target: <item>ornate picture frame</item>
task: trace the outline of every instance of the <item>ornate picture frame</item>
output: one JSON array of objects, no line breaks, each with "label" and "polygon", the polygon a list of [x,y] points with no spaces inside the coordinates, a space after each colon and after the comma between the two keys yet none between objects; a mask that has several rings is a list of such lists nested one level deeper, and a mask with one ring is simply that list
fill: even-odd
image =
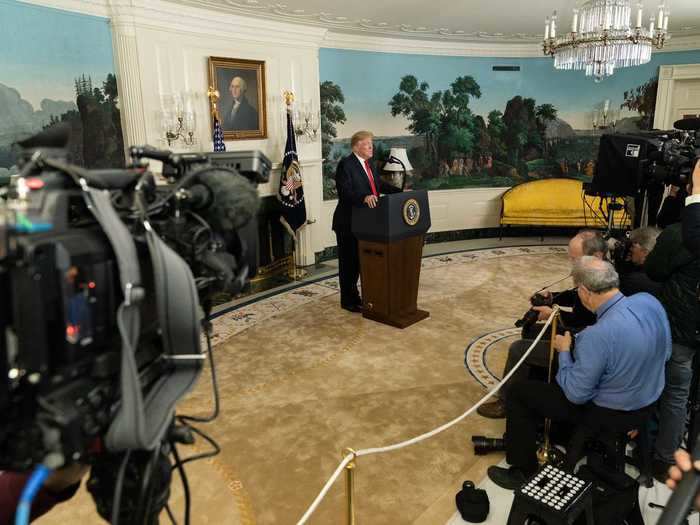
[{"label": "ornate picture frame", "polygon": [[[209,77],[209,85],[219,92],[220,97],[217,106],[219,120],[225,140],[260,139],[267,138],[266,109],[265,62],[261,61],[218,57],[209,57],[208,61]],[[212,131],[214,124],[214,116],[212,112]]]}]

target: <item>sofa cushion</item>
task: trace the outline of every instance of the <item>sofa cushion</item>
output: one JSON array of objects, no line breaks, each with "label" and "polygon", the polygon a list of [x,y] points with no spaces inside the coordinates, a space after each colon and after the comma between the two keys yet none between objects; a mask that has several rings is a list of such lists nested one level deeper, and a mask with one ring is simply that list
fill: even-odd
[{"label": "sofa cushion", "polygon": [[[584,196],[582,182],[574,179],[552,178],[526,182],[513,187],[504,193],[502,197],[501,225],[544,225],[561,226],[606,227],[605,216],[607,212],[607,200],[598,197]],[[629,219],[622,210],[614,212],[614,224],[621,224],[625,218],[625,225],[629,225]],[[617,201],[623,203],[622,198]]]}]

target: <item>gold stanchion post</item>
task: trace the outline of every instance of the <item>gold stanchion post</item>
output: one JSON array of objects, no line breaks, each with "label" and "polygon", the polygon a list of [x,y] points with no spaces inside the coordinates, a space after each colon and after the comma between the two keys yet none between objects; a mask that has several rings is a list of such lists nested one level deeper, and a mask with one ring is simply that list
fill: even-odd
[{"label": "gold stanchion post", "polygon": [[[550,463],[558,463],[561,458],[559,451],[555,448],[551,446],[550,440],[551,418],[546,418],[544,424],[544,433],[543,431],[544,441],[537,453],[537,458],[540,465],[544,465]],[[555,304],[554,309],[554,316],[552,320],[550,342],[548,369],[548,383],[551,384],[552,380],[553,362],[556,351],[554,345],[555,340],[557,333],[557,326],[560,313],[559,309]]]},{"label": "gold stanchion post", "polygon": [[354,476],[356,465],[356,452],[350,448],[346,448],[342,453],[342,457],[345,458],[348,454],[352,454],[353,458],[345,467],[346,477],[346,498],[347,504],[346,525],[356,525],[354,503]]}]

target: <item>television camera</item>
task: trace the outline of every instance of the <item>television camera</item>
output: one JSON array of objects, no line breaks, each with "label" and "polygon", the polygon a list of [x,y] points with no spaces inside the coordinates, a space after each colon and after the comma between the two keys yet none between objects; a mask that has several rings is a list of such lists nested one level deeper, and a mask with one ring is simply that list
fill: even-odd
[{"label": "television camera", "polygon": [[[613,211],[624,208],[616,199],[623,197],[634,197],[634,210],[627,209],[627,202],[624,207],[629,212],[634,211],[634,227],[646,225],[645,217],[654,218],[660,203],[664,185],[673,185],[683,187],[688,183],[692,183],[690,176],[695,164],[700,157],[700,118],[686,118],[674,122],[674,130],[641,132],[634,134],[606,134],[601,137],[595,173],[591,182],[584,185],[585,194],[602,197],[600,213],[608,221],[608,236],[615,227],[612,223]],[[607,207],[603,207],[603,200],[607,202]]]},{"label": "television camera", "polygon": [[674,123],[674,130],[642,132],[635,134],[606,134],[601,137],[596,171],[592,181],[586,190],[588,194],[620,197],[637,195],[639,191],[654,183],[659,183],[682,186],[689,182],[689,177],[696,162],[700,157],[700,118],[689,118],[679,120]]},{"label": "television camera", "polygon": [[[5,421],[0,429],[0,470],[54,469],[77,462],[93,466],[88,486],[103,518],[122,523],[154,523],[167,500],[171,470],[176,467],[184,475],[175,443],[193,443],[193,433],[207,437],[189,423],[211,421],[218,412],[215,370],[209,339],[209,315],[215,294],[238,294],[256,271],[257,233],[255,219],[258,203],[256,184],[269,177],[269,161],[257,152],[239,154],[240,171],[222,166],[221,154],[183,155],[146,147],[131,147],[131,165],[125,169],[87,170],[67,163],[68,128],[58,125],[20,143],[23,150],[20,171],[2,191],[0,202],[0,361],[0,405]],[[207,417],[175,416],[175,405],[195,385],[207,356],[210,360],[214,392],[214,415]],[[158,184],[147,168],[148,159],[162,161],[167,184]],[[209,352],[201,351],[201,332],[206,336]],[[171,453],[176,459],[173,467],[168,460]]]}]

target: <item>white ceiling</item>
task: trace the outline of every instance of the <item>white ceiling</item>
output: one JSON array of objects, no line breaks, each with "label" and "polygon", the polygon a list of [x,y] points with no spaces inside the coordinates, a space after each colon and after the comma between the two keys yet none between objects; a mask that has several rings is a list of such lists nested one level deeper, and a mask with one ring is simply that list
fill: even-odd
[{"label": "white ceiling", "polygon": [[[526,42],[541,39],[544,27],[544,18],[555,9],[559,10],[560,29],[570,25],[572,9],[582,0],[482,0],[478,2],[471,0],[356,0],[349,1],[327,0],[288,0],[284,3],[267,0],[171,0],[178,3],[238,14],[323,27],[337,32],[380,35],[409,38],[434,39],[463,42],[475,41]],[[671,11],[669,30],[673,36],[700,35],[700,0],[665,0]],[[658,7],[659,0],[643,0],[645,23]]]}]

